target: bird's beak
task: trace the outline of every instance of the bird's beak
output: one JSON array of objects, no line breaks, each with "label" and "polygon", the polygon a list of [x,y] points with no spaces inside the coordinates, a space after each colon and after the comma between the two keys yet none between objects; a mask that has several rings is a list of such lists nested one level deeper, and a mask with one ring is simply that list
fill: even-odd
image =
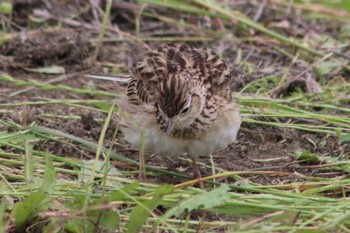
[{"label": "bird's beak", "polygon": [[174,126],[174,122],[172,118],[169,118],[167,124],[166,133],[170,135],[172,132]]}]

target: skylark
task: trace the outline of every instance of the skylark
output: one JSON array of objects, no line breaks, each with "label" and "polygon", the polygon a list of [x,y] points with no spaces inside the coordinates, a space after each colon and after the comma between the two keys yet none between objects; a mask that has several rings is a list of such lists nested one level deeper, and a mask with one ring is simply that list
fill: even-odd
[{"label": "skylark", "polygon": [[233,80],[228,67],[224,61],[211,50],[204,48],[197,48],[184,44],[174,44],[170,43],[159,47],[152,51],[148,52],[132,71],[132,77],[128,83],[125,97],[119,103],[121,111],[120,118],[120,126],[126,140],[135,147],[164,156],[176,157],[186,153],[193,161],[195,177],[200,178],[200,173],[195,159],[201,156],[208,156],[217,150],[224,149],[235,140],[241,123],[239,105],[232,101],[231,84]]}]

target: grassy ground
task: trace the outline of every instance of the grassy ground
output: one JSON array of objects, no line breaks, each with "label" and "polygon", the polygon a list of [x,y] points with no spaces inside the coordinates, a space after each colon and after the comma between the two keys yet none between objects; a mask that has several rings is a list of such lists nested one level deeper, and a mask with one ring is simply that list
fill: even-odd
[{"label": "grassy ground", "polygon": [[[138,2],[120,1],[53,1],[27,1],[0,2],[0,232],[350,232],[350,178],[350,81],[350,4],[347,0],[331,1],[201,1],[174,1],[142,0]],[[169,41],[192,44],[198,47],[210,47],[232,67],[234,78],[234,99],[240,103],[243,123],[236,143],[213,155],[213,161],[202,157],[199,164],[206,181],[206,189],[200,189],[193,186],[190,162],[185,156],[175,160],[146,153],[147,182],[137,182],[139,152],[126,143],[118,131],[116,98],[122,94],[117,83],[110,81],[85,79],[84,74],[111,74],[119,76],[129,75],[128,71],[148,49]]]}]

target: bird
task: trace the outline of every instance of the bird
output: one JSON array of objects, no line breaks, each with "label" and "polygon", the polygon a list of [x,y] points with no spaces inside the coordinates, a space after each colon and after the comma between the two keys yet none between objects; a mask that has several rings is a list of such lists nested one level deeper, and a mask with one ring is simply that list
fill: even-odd
[{"label": "bird", "polygon": [[[241,124],[240,109],[239,104],[232,100],[232,91],[231,87],[234,80],[229,67],[218,55],[208,48],[197,48],[188,44],[167,43],[147,52],[139,62],[131,69],[131,77],[127,81],[125,96],[119,101],[120,115],[120,128],[127,142],[135,147],[161,156],[176,157],[186,154],[192,159],[195,178],[200,179],[201,175],[197,163],[198,156],[209,156],[216,151],[223,149],[235,141]],[[144,173],[139,175],[144,178]]]},{"label": "bird", "polygon": [[232,93],[231,86],[233,79],[229,68],[223,60],[210,49],[202,48],[196,48],[187,44],[180,44],[171,43],[160,46],[144,55],[143,59],[132,69],[132,76],[127,86],[126,97],[120,103],[121,112],[120,125],[122,131],[127,142],[138,148],[144,147],[145,151],[149,151],[164,156],[177,157],[185,153],[192,159],[195,177],[201,177],[196,161],[199,156],[208,156],[217,150],[224,149],[236,140],[237,134],[241,124],[239,105],[232,101]]}]

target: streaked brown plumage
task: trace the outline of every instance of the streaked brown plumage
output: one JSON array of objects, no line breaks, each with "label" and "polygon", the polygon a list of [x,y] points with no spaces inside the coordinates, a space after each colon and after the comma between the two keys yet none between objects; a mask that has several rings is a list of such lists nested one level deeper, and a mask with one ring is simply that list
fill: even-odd
[{"label": "streaked brown plumage", "polygon": [[125,98],[120,102],[121,111],[121,129],[127,141],[136,147],[140,147],[142,131],[144,138],[144,145],[146,150],[165,156],[179,156],[184,153],[188,154],[192,159],[202,155],[209,155],[219,149],[223,149],[235,140],[240,124],[239,106],[232,102],[231,91],[232,76],[225,62],[209,49],[200,49],[184,44],[166,44],[146,54],[133,70],[133,76],[128,85]]}]

